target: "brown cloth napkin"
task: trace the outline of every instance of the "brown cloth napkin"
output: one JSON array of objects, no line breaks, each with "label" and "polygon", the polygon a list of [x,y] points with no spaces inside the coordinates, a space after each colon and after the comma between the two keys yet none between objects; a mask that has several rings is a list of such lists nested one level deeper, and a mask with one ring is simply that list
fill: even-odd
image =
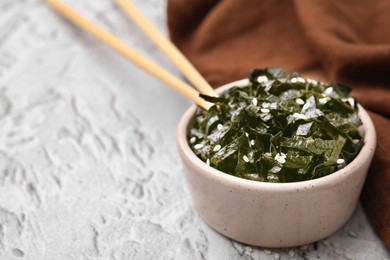
[{"label": "brown cloth napkin", "polygon": [[216,87],[225,83],[247,77],[251,69],[259,67],[274,66],[280,67],[289,72],[296,71],[305,76],[320,80],[341,82],[353,88],[352,94],[369,111],[377,129],[378,147],[362,194],[361,201],[371,222],[386,245],[390,248],[390,87],[390,0],[367,1],[363,0],[335,0],[331,1],[313,0],[261,0],[168,0],[168,26],[171,39],[185,54],[212,85]]}]

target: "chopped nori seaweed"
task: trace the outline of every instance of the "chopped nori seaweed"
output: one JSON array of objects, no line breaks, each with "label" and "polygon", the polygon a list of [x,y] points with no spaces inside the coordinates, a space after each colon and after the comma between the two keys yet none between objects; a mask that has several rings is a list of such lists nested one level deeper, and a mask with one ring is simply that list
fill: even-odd
[{"label": "chopped nori seaweed", "polygon": [[361,124],[356,100],[349,96],[350,89],[344,85],[334,83],[329,85],[313,80],[305,79],[295,72],[289,75],[277,68],[265,68],[263,69],[254,69],[249,76],[249,84],[244,87],[234,87],[222,93],[221,98],[201,96],[214,104],[208,111],[198,108],[188,134],[188,139],[194,138],[195,142],[190,143],[190,147],[201,160],[210,162],[210,166],[229,174],[248,179],[269,182],[293,182],[313,179],[327,175],[342,168],[356,157],[363,144],[358,128]]}]

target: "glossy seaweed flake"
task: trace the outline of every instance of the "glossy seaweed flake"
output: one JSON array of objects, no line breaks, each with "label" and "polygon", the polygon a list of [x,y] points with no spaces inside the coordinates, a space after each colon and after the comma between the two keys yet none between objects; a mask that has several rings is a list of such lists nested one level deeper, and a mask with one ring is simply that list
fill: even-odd
[{"label": "glossy seaweed flake", "polygon": [[289,75],[277,68],[254,69],[249,77],[249,84],[245,87],[234,87],[223,93],[220,98],[211,98],[203,96],[206,100],[212,101],[215,105],[208,110],[197,109],[193,123],[189,131],[188,136],[190,147],[199,158],[213,167],[228,174],[252,180],[268,182],[293,182],[314,179],[327,175],[342,168],[355,158],[363,144],[358,128],[361,124],[356,100],[349,95],[350,89],[343,85],[334,83],[329,85],[313,80],[305,79],[295,72]]}]

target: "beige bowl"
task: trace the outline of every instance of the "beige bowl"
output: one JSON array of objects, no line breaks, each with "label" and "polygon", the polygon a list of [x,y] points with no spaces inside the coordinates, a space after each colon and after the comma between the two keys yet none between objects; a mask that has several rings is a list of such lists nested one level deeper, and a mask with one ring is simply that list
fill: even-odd
[{"label": "beige bowl", "polygon": [[[288,247],[301,245],[320,240],[335,232],[348,220],[355,210],[376,146],[376,135],[373,123],[365,110],[360,105],[359,112],[363,124],[365,144],[356,158],[344,168],[330,175],[313,180],[291,183],[272,183],[258,182],[237,177],[226,174],[209,166],[198,158],[189,147],[187,139],[188,128],[197,107],[193,106],[184,115],[179,123],[177,135],[177,144],[179,152],[183,161],[186,178],[195,208],[201,217],[207,224],[220,233],[234,240],[247,244],[266,247]],[[225,85],[217,90],[220,92],[234,86],[246,86],[249,80],[242,80]]]}]

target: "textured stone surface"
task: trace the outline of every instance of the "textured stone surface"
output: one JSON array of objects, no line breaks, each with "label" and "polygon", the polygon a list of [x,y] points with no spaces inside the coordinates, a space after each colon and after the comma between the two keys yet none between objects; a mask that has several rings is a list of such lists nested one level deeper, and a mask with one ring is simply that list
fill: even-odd
[{"label": "textured stone surface", "polygon": [[[178,120],[190,103],[182,97],[58,16],[40,0],[0,0],[0,259],[241,259],[389,259],[388,254],[368,223],[360,207],[348,223],[335,234],[315,244],[289,249],[267,249],[250,247],[230,240],[218,234],[203,223],[194,210],[183,177],[181,164],[175,146],[175,131]],[[178,74],[172,65],[115,5],[113,1],[68,1],[67,2],[173,72]],[[139,0],[135,3],[164,31],[165,2],[160,0]]]}]

